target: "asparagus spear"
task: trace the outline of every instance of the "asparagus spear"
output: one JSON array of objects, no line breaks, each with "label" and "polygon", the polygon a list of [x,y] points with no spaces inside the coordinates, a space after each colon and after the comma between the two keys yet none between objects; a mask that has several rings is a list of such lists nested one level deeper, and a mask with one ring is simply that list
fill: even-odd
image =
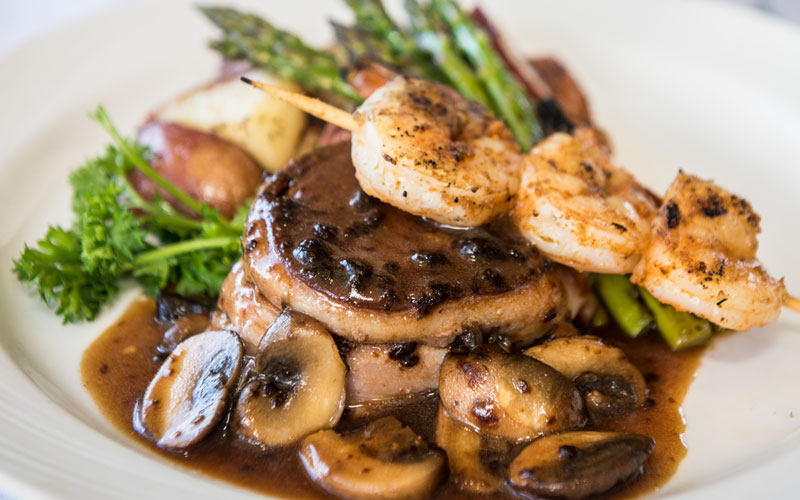
[{"label": "asparagus spear", "polygon": [[331,53],[315,49],[308,46],[298,37],[292,33],[277,29],[264,19],[256,15],[243,13],[231,8],[217,7],[199,7],[202,13],[206,15],[213,23],[226,32],[236,32],[257,38],[263,42],[281,45],[289,52],[303,54],[309,62],[334,68],[338,67],[335,56]]},{"label": "asparagus spear", "polygon": [[263,19],[255,15],[240,12],[230,8],[216,7],[198,7],[201,11],[217,26],[227,33],[237,33],[255,38],[266,44],[273,44],[280,45],[281,49],[289,53],[302,54],[308,62],[332,68],[337,68],[337,63],[333,54],[311,48],[295,35],[276,28]]},{"label": "asparagus spear", "polygon": [[273,52],[271,46],[259,40],[236,33],[232,33],[226,38],[241,49],[246,56],[254,65],[262,67],[285,79],[294,81],[309,89],[320,91],[331,91],[359,104],[363,99],[351,84],[343,80],[338,70],[306,64],[298,54]]},{"label": "asparagus spear", "polygon": [[710,322],[699,318],[687,312],[678,312],[672,306],[660,303],[657,299],[644,288],[639,287],[639,292],[645,304],[653,313],[662,337],[673,350],[705,344],[712,336],[712,326]]},{"label": "asparagus spear", "polygon": [[442,33],[432,10],[425,8],[416,0],[405,0],[405,7],[410,17],[415,41],[420,48],[432,56],[451,84],[465,96],[486,106],[491,108],[491,102],[471,68],[461,57],[453,45],[449,37]]},{"label": "asparagus spear", "polygon": [[225,37],[218,40],[214,40],[209,43],[209,46],[225,58],[233,60],[246,59],[247,55],[238,45],[231,40]]},{"label": "asparagus spear", "polygon": [[622,275],[602,274],[597,276],[595,283],[595,290],[605,305],[608,311],[615,321],[626,334],[631,337],[636,337],[653,322],[653,317],[650,313],[638,300],[638,292],[627,276]]},{"label": "asparagus spear", "polygon": [[399,28],[391,19],[385,9],[381,0],[346,0],[346,2],[354,12],[358,26],[371,33],[375,36],[386,41],[396,55],[405,58],[411,63],[402,68],[407,71],[411,69],[416,70],[423,76],[439,81],[443,80],[443,76],[437,67],[428,60],[418,49],[413,39]]},{"label": "asparagus spear", "polygon": [[363,57],[372,57],[395,68],[404,69],[411,65],[409,60],[396,54],[385,39],[377,37],[372,33],[355,26],[347,26],[331,21],[337,40],[341,43],[354,60]]},{"label": "asparagus spear", "polygon": [[228,57],[249,59],[254,65],[267,69],[283,78],[295,81],[309,89],[334,92],[357,103],[363,100],[354,87],[342,78],[337,62],[333,54],[311,48],[295,35],[279,30],[257,16],[243,13],[227,8],[201,7],[200,10],[225,33],[222,39],[211,44],[213,48]]},{"label": "asparagus spear", "polygon": [[463,12],[453,0],[432,0],[433,9],[446,21],[459,47],[477,69],[478,75],[486,87],[499,113],[506,121],[523,150],[527,150],[536,142],[542,139],[544,134],[524,89],[512,76],[492,46],[487,34],[476,26],[474,22]]}]

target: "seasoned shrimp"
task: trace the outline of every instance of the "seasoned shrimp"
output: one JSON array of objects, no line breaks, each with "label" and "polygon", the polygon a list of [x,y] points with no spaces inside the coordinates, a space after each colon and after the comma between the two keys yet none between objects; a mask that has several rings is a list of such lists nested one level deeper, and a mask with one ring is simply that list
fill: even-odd
[{"label": "seasoned shrimp", "polygon": [[643,257],[635,268],[631,280],[651,292],[659,301],[672,305],[678,310],[690,312],[726,328],[744,331],[756,326],[762,326],[776,319],[787,296],[783,281],[771,278],[756,257],[760,219],[747,201],[710,182],[681,172],[666,193],[665,200],[655,219],[652,239]]},{"label": "seasoned shrimp", "polygon": [[652,196],[627,172],[613,163],[606,148],[599,143],[596,133],[588,128],[578,128],[574,134],[555,133],[540,143],[528,154],[522,173],[520,192],[512,212],[512,218],[522,234],[551,259],[581,271],[605,273],[627,273],[631,271],[645,249],[650,232],[651,222],[657,208]]},{"label": "seasoned shrimp", "polygon": [[353,115],[317,100],[246,79],[243,81],[294,104],[307,112],[353,133],[351,154],[359,183],[366,193],[402,210],[446,225],[466,227],[480,226],[507,212],[518,189],[522,157],[510,131],[485,108],[464,98],[450,87],[428,80],[398,76],[371,94]]},{"label": "seasoned shrimp", "polygon": [[518,188],[521,159],[517,146],[505,125],[479,104],[467,100],[449,87],[427,80],[397,77],[373,93],[354,114],[359,127],[353,136],[352,156],[360,185],[365,192],[405,211],[453,226],[479,226],[507,211]]}]

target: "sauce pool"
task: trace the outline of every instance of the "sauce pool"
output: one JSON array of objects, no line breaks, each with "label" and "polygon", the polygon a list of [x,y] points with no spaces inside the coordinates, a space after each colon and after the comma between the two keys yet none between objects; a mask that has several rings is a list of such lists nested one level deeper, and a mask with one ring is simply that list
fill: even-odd
[{"label": "sauce pool", "polygon": [[[174,453],[162,450],[133,430],[132,418],[135,405],[163,361],[155,350],[168,326],[155,322],[155,300],[141,300],[133,303],[119,320],[93,342],[84,353],[81,365],[82,382],[103,414],[117,430],[165,459],[208,476],[265,494],[294,499],[329,499],[338,498],[325,492],[308,478],[298,457],[296,447],[265,450],[240,440],[219,425],[212,435],[183,453]],[[647,380],[650,396],[645,408],[616,421],[604,423],[602,429],[639,433],[652,437],[657,444],[645,465],[644,474],[612,498],[633,498],[653,492],[668,481],[687,452],[682,437],[685,427],[680,407],[701,360],[703,347],[672,352],[653,331],[635,339],[630,339],[612,329],[604,329],[593,333],[622,349]],[[438,400],[433,394],[409,399],[406,403],[387,408],[384,412],[393,414],[432,443]],[[436,492],[435,499],[485,499],[490,497],[461,491],[453,482],[447,482]],[[336,429],[347,429],[365,423],[356,412],[347,410]],[[492,499],[519,498],[509,493],[491,495]]]}]

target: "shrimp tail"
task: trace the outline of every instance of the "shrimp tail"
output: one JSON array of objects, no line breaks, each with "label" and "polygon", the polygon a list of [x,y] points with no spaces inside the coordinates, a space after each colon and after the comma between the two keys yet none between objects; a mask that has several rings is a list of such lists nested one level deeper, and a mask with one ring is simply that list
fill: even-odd
[{"label": "shrimp tail", "polygon": [[800,298],[795,297],[788,294],[784,304],[784,306],[796,312],[800,313]]}]

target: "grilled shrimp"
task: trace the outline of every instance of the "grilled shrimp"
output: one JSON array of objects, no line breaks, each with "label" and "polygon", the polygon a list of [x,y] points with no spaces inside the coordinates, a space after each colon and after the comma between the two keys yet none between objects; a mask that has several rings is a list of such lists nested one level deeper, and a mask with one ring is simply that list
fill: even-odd
[{"label": "grilled shrimp", "polygon": [[358,126],[353,135],[352,156],[359,182],[365,192],[402,210],[453,226],[479,226],[508,211],[519,184],[519,168],[522,158],[509,130],[487,110],[478,104],[467,100],[449,87],[431,81],[399,76],[376,91],[353,114]]},{"label": "grilled shrimp", "polygon": [[352,159],[360,185],[366,193],[402,210],[447,225],[465,227],[480,226],[507,212],[519,187],[519,170],[522,163],[522,156],[510,132],[502,122],[480,105],[464,98],[450,87],[428,80],[397,76],[371,94],[353,115],[318,100],[242,77],[243,81],[288,102],[321,119],[352,132]]},{"label": "grilled shrimp", "polygon": [[762,326],[776,319],[787,296],[783,281],[771,278],[756,257],[760,219],[747,201],[710,182],[681,172],[666,193],[665,200],[655,219],[652,239],[642,258],[635,268],[631,280],[651,292],[659,301],[672,305],[678,310],[687,311],[726,328],[744,331],[756,326]]},{"label": "grilled shrimp", "polygon": [[563,133],[553,134],[536,146],[528,155],[522,171],[520,192],[512,212],[512,218],[523,235],[551,259],[581,271],[608,273],[627,273],[631,271],[644,251],[650,234],[651,222],[657,208],[652,196],[627,172],[613,163],[606,148],[601,145],[595,132],[588,128],[577,128],[573,136]]}]

